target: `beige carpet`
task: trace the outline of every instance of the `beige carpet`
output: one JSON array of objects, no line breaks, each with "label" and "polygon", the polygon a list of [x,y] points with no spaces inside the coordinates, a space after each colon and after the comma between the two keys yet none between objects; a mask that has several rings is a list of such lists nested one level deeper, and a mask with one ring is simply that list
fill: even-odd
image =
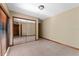
[{"label": "beige carpet", "polygon": [[21,37],[14,37],[14,45],[20,44],[28,42],[33,41],[35,40],[35,36],[25,36]]},{"label": "beige carpet", "polygon": [[18,45],[11,47],[8,53],[8,56],[77,56],[78,55],[79,57],[79,50],[77,50],[70,48],[66,46],[61,45],[48,40],[43,39],[39,39],[41,40],[31,42]]}]

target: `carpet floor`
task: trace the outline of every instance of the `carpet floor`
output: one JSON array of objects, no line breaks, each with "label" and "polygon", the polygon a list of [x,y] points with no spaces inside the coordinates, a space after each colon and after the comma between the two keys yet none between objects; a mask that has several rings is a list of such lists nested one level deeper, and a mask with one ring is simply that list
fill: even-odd
[{"label": "carpet floor", "polygon": [[79,56],[79,50],[76,50],[72,48],[59,44],[56,43],[48,40],[43,39],[39,39],[41,40],[29,42],[22,44],[17,45],[10,47],[10,49],[7,55],[8,56]]},{"label": "carpet floor", "polygon": [[14,41],[13,39],[14,42],[14,45],[20,44],[33,41],[35,40],[35,36],[25,36],[21,37],[14,37]]}]

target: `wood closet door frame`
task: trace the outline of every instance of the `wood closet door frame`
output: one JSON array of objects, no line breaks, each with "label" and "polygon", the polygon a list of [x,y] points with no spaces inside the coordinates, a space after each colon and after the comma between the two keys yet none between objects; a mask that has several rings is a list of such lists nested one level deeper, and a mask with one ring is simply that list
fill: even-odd
[{"label": "wood closet door frame", "polygon": [[[37,40],[36,37],[36,28],[37,30],[36,25],[36,20],[33,20],[25,18],[14,16],[12,18],[13,25],[14,23],[14,18],[26,20],[33,21],[35,21],[35,40]],[[14,44],[14,36],[12,39],[12,47]],[[21,37],[22,35],[22,24],[21,26]],[[12,31],[13,31],[13,30],[12,29]]]},{"label": "wood closet door frame", "polygon": [[[1,30],[5,31],[6,39],[6,50],[7,52],[7,48],[10,46],[9,43],[11,41],[9,41],[8,28],[9,17],[4,7],[2,6],[4,5],[0,5],[0,8],[4,14],[5,14],[7,18],[6,19],[6,24],[4,29]],[[3,53],[0,54],[3,55]],[[1,44],[2,46],[2,41]],[[1,49],[2,49],[2,48],[1,47]],[[2,53],[2,50],[1,51]]]},{"label": "wood closet door frame", "polygon": [[19,24],[13,24],[13,38],[15,36],[19,36]]}]

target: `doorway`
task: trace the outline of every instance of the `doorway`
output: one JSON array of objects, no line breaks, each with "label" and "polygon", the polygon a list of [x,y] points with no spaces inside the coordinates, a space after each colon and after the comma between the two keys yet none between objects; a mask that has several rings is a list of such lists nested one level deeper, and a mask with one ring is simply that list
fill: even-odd
[{"label": "doorway", "polygon": [[24,43],[36,40],[36,20],[27,19],[18,17],[13,17],[13,45],[21,44]]},{"label": "doorway", "polygon": [[19,24],[13,24],[13,36],[19,36]]}]

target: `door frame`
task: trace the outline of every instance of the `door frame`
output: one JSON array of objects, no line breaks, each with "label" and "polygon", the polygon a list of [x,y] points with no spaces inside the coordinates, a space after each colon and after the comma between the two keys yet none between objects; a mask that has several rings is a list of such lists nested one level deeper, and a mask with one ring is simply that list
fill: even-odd
[{"label": "door frame", "polygon": [[[5,28],[6,34],[5,32],[6,36],[6,52],[9,46],[10,46],[10,42],[9,35],[7,37],[7,33],[8,29],[7,31],[8,26],[7,28],[8,25],[7,25],[10,18],[6,10],[2,4],[0,4],[0,7],[2,11],[3,11],[7,18],[6,23],[6,30]],[[2,53],[2,41],[1,43],[1,55]]]},{"label": "door frame", "polygon": [[[35,21],[35,40],[37,40],[36,37],[36,33],[37,35],[36,31],[37,27],[36,29],[36,20],[29,19],[21,17],[16,16],[12,16],[12,21],[14,25],[14,18],[16,18],[26,20]],[[13,35],[12,42],[12,46],[14,46],[14,37]],[[21,37],[22,35],[22,24],[21,26]],[[12,26],[13,28],[13,25]],[[12,31],[13,33],[13,30]],[[27,35],[26,34],[26,36],[27,36]]]}]

